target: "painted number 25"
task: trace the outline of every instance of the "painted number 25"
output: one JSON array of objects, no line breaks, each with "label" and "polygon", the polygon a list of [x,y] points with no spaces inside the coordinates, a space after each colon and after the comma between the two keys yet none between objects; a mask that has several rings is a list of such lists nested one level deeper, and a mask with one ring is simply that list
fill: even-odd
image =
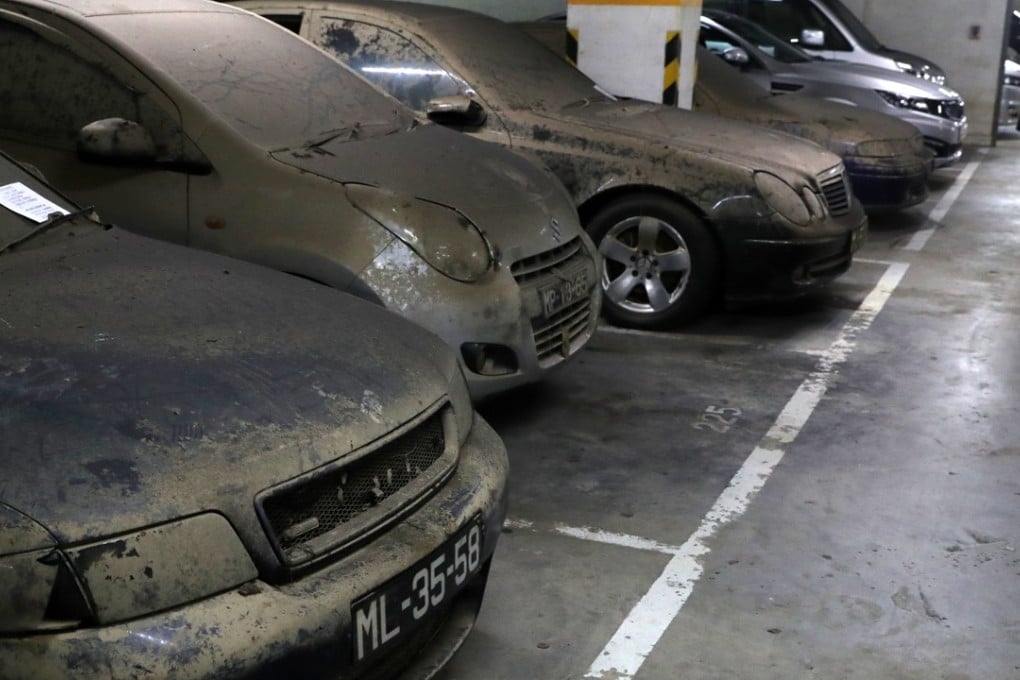
[{"label": "painted number 25", "polygon": [[730,407],[720,407],[709,405],[704,412],[700,413],[696,422],[692,423],[693,428],[699,430],[710,430],[719,433],[727,433],[742,414],[741,409]]}]

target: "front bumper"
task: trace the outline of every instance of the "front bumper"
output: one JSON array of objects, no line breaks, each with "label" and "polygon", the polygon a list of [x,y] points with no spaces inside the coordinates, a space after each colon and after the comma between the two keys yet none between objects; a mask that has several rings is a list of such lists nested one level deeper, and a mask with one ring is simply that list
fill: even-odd
[{"label": "front bumper", "polygon": [[[523,258],[507,252],[499,268],[474,283],[460,283],[427,266],[401,241],[394,241],[359,277],[393,310],[435,333],[456,350],[474,401],[540,380],[551,370],[563,365],[588,343],[594,332],[601,307],[601,286],[595,250],[588,236],[583,233],[559,247]],[[576,281],[583,272],[588,289],[554,314],[546,315],[541,294],[568,281]],[[574,256],[561,261],[556,253],[578,243]],[[413,283],[408,285],[408,272],[414,272]]]},{"label": "front bumper", "polygon": [[[117,625],[55,634],[0,638],[0,678],[42,680],[89,677],[115,680],[142,677],[192,679],[231,678],[393,678],[403,668],[402,679],[429,679],[458,648],[471,628],[482,599],[491,560],[507,509],[506,484],[508,464],[503,442],[481,418],[476,416],[471,435],[462,448],[458,468],[449,481],[421,508],[375,540],[337,562],[283,586],[257,581],[189,605]],[[475,516],[480,514],[484,528],[481,570],[432,618],[381,661],[384,667],[353,669],[351,603],[421,561]]]},{"label": "front bumper", "polygon": [[931,167],[931,160],[919,157],[913,162],[903,162],[895,158],[845,157],[844,161],[854,194],[868,212],[900,210],[923,202],[929,195],[927,180]]},{"label": "front bumper", "polygon": [[854,207],[849,214],[832,220],[823,233],[800,238],[757,236],[750,233],[738,241],[731,241],[726,249],[727,273],[727,298],[733,300],[753,300],[792,297],[805,293],[832,280],[849,269],[853,255],[867,237],[868,220],[858,202],[854,202]]}]

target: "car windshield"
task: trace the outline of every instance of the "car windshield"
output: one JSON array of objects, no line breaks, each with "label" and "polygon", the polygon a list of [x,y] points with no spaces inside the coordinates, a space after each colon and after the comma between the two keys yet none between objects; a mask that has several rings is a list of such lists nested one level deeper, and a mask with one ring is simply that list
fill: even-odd
[{"label": "car windshield", "polygon": [[0,257],[16,248],[62,224],[75,221],[79,228],[86,223],[79,217],[92,217],[92,207],[81,209],[61,197],[44,183],[23,169],[5,155],[0,152]]},{"label": "car windshield", "polygon": [[838,19],[857,40],[863,49],[867,51],[879,51],[884,47],[874,35],[857,17],[857,16],[838,0],[827,0],[823,3],[836,15]]},{"label": "car windshield", "polygon": [[266,150],[275,151],[316,145],[331,140],[354,139],[400,131],[413,125],[413,115],[394,100],[382,95],[341,65],[286,30],[251,14],[211,11],[197,16],[192,13],[158,13],[106,15],[93,20],[158,66],[169,77],[248,140]]},{"label": "car windshield", "polygon": [[428,24],[438,39],[440,51],[453,50],[462,69],[461,75],[481,93],[484,86],[487,92],[499,97],[511,108],[554,111],[583,101],[606,99],[592,80],[521,30],[508,24],[483,17],[443,17]]},{"label": "car windshield", "polygon": [[758,24],[728,13],[712,12],[705,12],[707,16],[739,36],[751,43],[763,52],[783,63],[803,63],[814,60],[810,55],[767,31]]}]

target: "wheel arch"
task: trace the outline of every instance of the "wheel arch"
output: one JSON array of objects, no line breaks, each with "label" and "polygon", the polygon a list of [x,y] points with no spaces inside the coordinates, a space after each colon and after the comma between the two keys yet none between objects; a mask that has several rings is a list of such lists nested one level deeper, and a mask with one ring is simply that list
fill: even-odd
[{"label": "wheel arch", "polygon": [[720,255],[720,266],[722,278],[727,278],[727,265],[726,258],[721,255],[725,252],[723,242],[716,226],[699,206],[679,193],[654,185],[631,184],[609,188],[590,197],[577,208],[581,224],[586,229],[593,218],[606,206],[620,199],[639,194],[645,194],[654,195],[676,201],[689,210],[705,224]]}]

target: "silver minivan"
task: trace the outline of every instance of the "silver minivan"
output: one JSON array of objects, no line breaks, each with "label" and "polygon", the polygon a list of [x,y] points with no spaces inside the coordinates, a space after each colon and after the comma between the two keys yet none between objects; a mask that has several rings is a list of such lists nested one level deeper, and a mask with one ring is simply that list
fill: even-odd
[{"label": "silver minivan", "polygon": [[874,35],[840,0],[703,0],[704,9],[721,10],[740,15],[757,23],[781,38],[799,46],[813,56],[864,64],[903,72],[929,80],[938,85],[945,84],[945,72],[933,63],[919,56],[886,47]]}]

